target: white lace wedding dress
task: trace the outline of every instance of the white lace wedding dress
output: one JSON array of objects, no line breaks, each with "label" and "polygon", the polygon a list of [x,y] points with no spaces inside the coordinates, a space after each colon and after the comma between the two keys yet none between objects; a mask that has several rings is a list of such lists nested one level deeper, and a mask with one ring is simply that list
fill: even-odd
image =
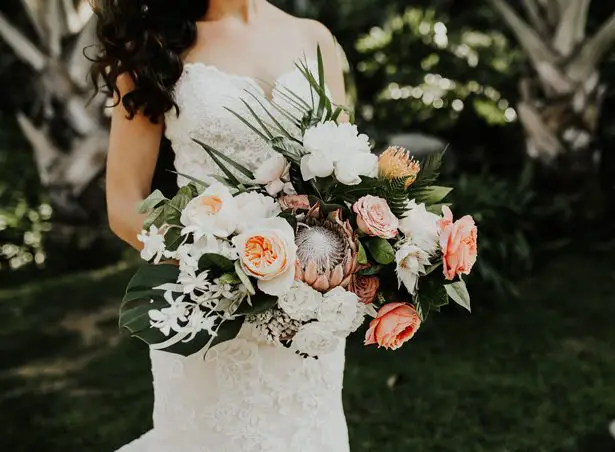
[{"label": "white lace wedding dress", "polygon": [[[150,351],[155,399],[153,418],[154,428],[139,439],[121,448],[118,452],[349,452],[347,429],[341,399],[345,342],[341,340],[336,351],[317,360],[301,358],[289,350],[269,345],[250,324],[244,326],[238,337],[211,349],[205,357],[203,351],[187,358],[160,351]],[[254,93],[278,119],[286,123],[285,118],[271,107],[271,98],[283,104],[282,88],[287,87],[303,95],[310,102],[310,86],[297,69],[278,77],[271,94],[266,92],[254,79],[227,74],[211,66],[198,63],[188,63],[175,89],[175,98],[181,112],[178,118],[173,111],[166,115],[166,133],[176,153],[175,165],[178,172],[205,179],[207,174],[218,173],[216,166],[192,138],[198,138],[250,167],[255,167],[271,154],[264,142],[223,107],[245,112],[245,106],[238,100],[243,97],[257,112],[262,106],[246,92]],[[185,184],[186,179],[180,176],[179,185]]]}]

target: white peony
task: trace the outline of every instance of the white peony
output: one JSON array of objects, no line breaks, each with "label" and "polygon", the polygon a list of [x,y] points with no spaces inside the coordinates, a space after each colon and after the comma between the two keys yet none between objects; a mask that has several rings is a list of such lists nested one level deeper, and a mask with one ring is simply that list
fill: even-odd
[{"label": "white peony", "polygon": [[405,217],[400,220],[399,228],[410,242],[429,254],[432,255],[437,251],[439,239],[439,229],[438,222],[441,217],[426,210],[425,203],[417,204],[412,201],[408,205],[408,209],[405,214]]},{"label": "white peony", "polygon": [[291,319],[304,322],[315,319],[319,308],[322,304],[323,300],[322,294],[303,282],[295,281],[292,288],[287,292],[280,296],[278,300],[278,305]]},{"label": "white peony", "polygon": [[404,244],[396,253],[396,260],[397,266],[396,271],[398,279],[399,285],[403,283],[410,294],[414,295],[417,288],[419,276],[425,274],[426,267],[430,265],[428,253],[415,245],[411,244]]},{"label": "white peony", "polygon": [[303,144],[308,153],[301,159],[301,170],[303,179],[307,181],[317,177],[327,177],[334,173],[337,180],[346,185],[355,185],[361,182],[360,176],[376,177],[378,172],[378,161],[377,156],[371,153],[368,135],[359,134],[356,126],[348,123],[337,124],[333,121],[328,121],[309,128],[305,133],[303,139]]},{"label": "white peony", "polygon": [[283,190],[285,186],[283,179],[287,180],[290,164],[282,154],[275,152],[272,156],[263,162],[254,172],[254,183],[266,185],[267,192],[272,196],[275,196]]},{"label": "white peony", "polygon": [[154,259],[154,263],[158,264],[166,252],[164,237],[164,228],[158,229],[156,226],[152,225],[148,231],[144,230],[139,234],[137,235],[137,239],[144,244],[140,254],[141,258],[147,261]]},{"label": "white peony", "polygon": [[186,234],[193,233],[195,242],[204,236],[213,237],[226,238],[236,230],[237,224],[237,220],[240,215],[235,201],[227,186],[219,182],[216,182],[211,185],[200,195],[191,200],[182,212],[180,220],[184,227],[182,234]]},{"label": "white peony", "polygon": [[255,222],[267,218],[271,218],[277,216],[281,211],[279,204],[272,198],[259,193],[251,192],[242,193],[235,197],[236,204],[239,214],[237,229],[239,233],[243,232],[251,226]]},{"label": "white peony", "polygon": [[340,339],[335,335],[329,329],[319,322],[312,322],[302,326],[293,338],[291,349],[299,353],[313,357],[317,357],[331,353],[338,347]]},{"label": "white peony", "polygon": [[323,302],[318,311],[317,319],[333,331],[346,335],[349,334],[351,328],[356,319],[359,308],[360,301],[358,296],[354,293],[348,291],[342,287],[338,286],[326,293],[324,296]]}]

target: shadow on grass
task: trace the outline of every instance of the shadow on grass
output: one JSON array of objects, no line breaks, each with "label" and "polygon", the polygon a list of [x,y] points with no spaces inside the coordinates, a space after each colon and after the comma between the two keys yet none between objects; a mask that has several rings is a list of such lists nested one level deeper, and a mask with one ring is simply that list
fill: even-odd
[{"label": "shadow on grass", "polygon": [[[361,346],[359,336],[349,342],[344,394],[353,452],[381,451],[546,452],[599,452],[608,420],[615,415],[615,329],[611,326],[614,313],[615,269],[609,268],[610,256],[583,258],[568,256],[552,264],[545,272],[522,283],[523,298],[508,305],[496,305],[474,293],[475,312],[471,317],[453,307],[430,319],[411,343],[395,354]],[[111,451],[151,427],[151,381],[147,351],[141,343],[118,336],[115,317],[119,296],[130,275],[130,267],[118,267],[0,293],[0,349],[2,356],[0,364],[0,420],[3,451]]]}]

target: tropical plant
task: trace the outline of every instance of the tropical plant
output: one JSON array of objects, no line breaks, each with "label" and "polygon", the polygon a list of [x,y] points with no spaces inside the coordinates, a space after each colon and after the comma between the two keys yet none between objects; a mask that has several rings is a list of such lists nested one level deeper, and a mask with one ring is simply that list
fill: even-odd
[{"label": "tropical plant", "polygon": [[601,76],[601,64],[615,44],[615,11],[609,16],[595,33],[588,33],[591,0],[523,0],[519,9],[504,0],[489,0],[515,35],[533,70],[519,81],[520,100],[517,107],[520,121],[525,131],[528,155],[549,164],[557,166],[561,175],[572,184],[578,184],[580,175],[589,181],[588,176],[597,174],[599,160],[596,139],[605,91],[605,81]]},{"label": "tropical plant", "polygon": [[[87,77],[90,64],[83,53],[85,48],[95,42],[95,23],[88,0],[21,0],[0,7],[0,36],[5,64],[1,68],[3,79],[12,85],[12,90],[5,95],[3,110],[15,116],[20,129],[32,148],[40,180],[46,191],[54,213],[52,221],[58,226],[52,228],[57,240],[66,243],[80,237],[82,246],[87,246],[99,237],[105,209],[100,181],[103,170],[108,139],[107,122],[103,108],[106,98],[102,94],[91,100],[91,92]],[[84,235],[84,230],[99,232]],[[83,242],[84,237],[91,237],[87,244]],[[19,80],[10,75],[14,73],[19,74]]]}]

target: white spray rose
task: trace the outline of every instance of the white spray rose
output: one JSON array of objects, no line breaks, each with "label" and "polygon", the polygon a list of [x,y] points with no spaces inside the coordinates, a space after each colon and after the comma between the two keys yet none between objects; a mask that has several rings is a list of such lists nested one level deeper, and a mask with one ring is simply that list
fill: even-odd
[{"label": "white spray rose", "polygon": [[434,254],[438,248],[439,234],[439,230],[438,221],[442,218],[437,215],[427,211],[424,203],[418,204],[411,202],[404,218],[399,221],[399,228],[410,242],[425,251],[430,255]]},{"label": "white spray rose", "polygon": [[223,238],[227,237],[233,233],[237,226],[237,220],[240,215],[237,209],[236,203],[227,186],[219,182],[215,182],[205,190],[205,192],[191,200],[182,212],[180,220],[184,227],[182,234],[193,233],[195,242],[204,236],[213,236]]},{"label": "white spray rose", "polygon": [[429,256],[426,252],[415,245],[409,244],[404,244],[396,253],[396,260],[397,266],[396,271],[400,287],[402,282],[410,294],[414,295],[417,288],[419,276],[425,274],[426,267],[430,265]]},{"label": "white spray rose", "polygon": [[288,179],[288,173],[290,165],[283,155],[276,152],[272,156],[263,162],[254,172],[254,182],[265,185],[266,190],[271,196],[275,196],[285,189],[285,183],[284,181]]}]

